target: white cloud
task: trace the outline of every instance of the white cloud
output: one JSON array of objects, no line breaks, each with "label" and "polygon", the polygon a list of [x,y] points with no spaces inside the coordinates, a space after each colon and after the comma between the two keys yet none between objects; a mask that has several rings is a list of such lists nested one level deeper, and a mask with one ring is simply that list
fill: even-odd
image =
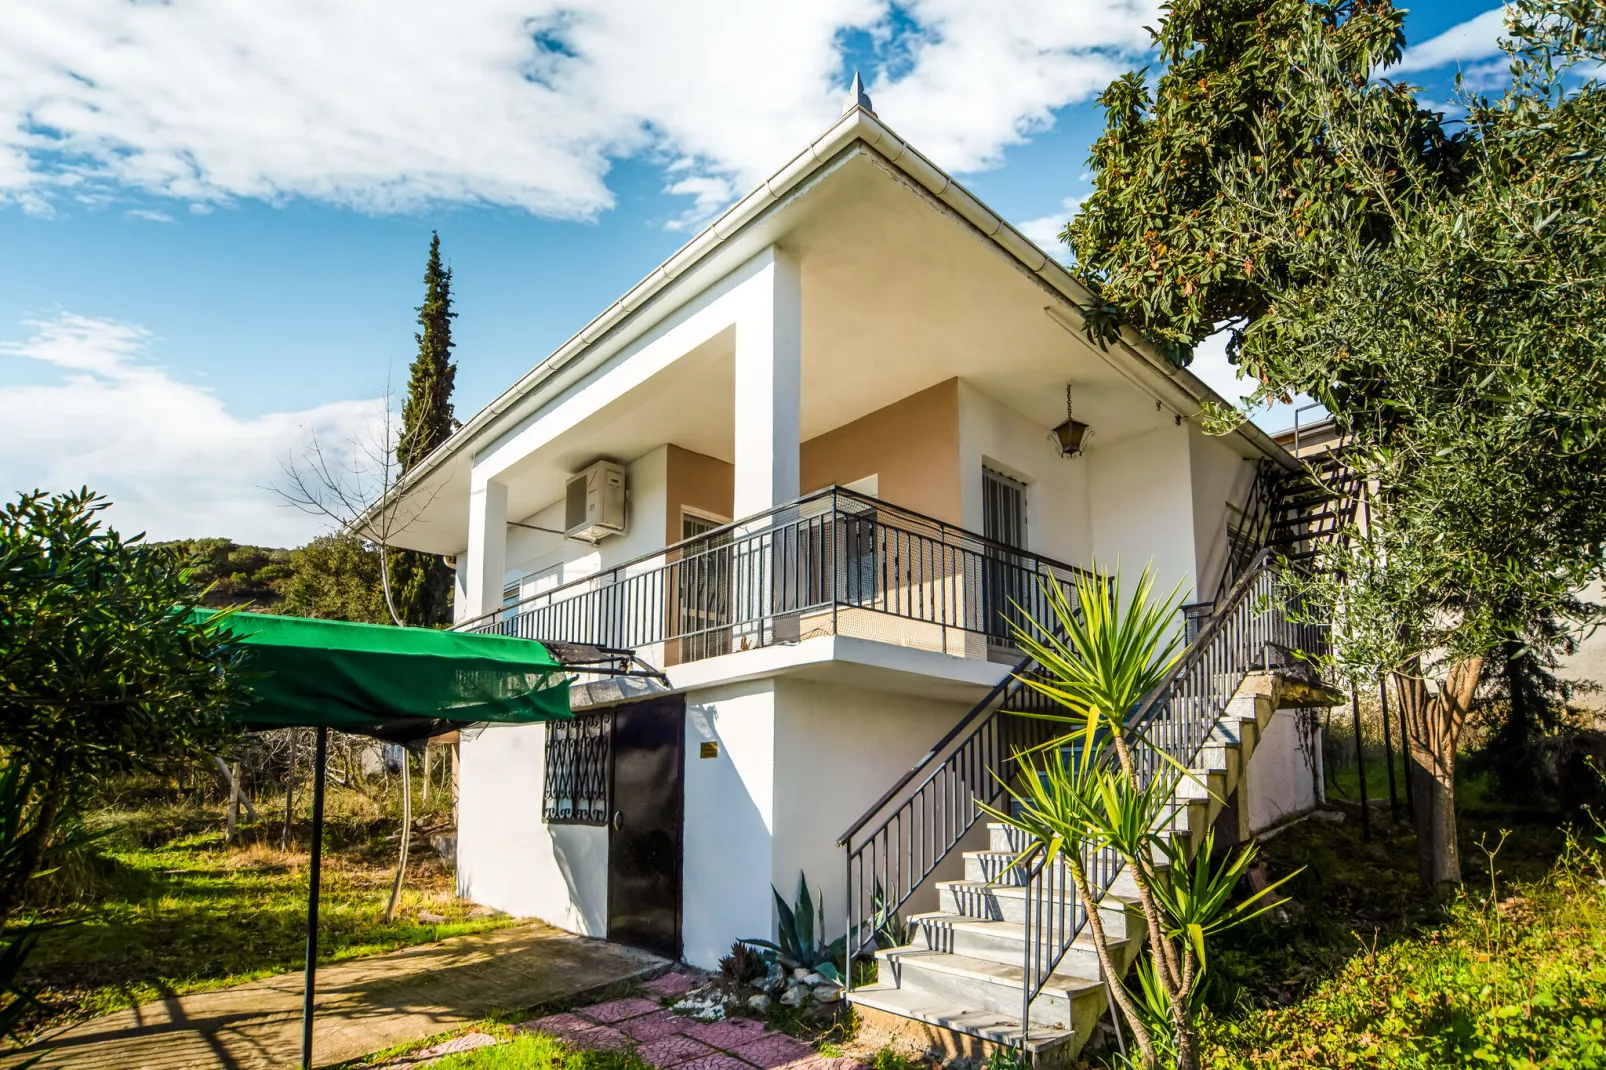
[{"label": "white cloud", "polygon": [[918,27],[893,41],[889,0],[818,0],[803,5],[726,0],[476,0],[444,5],[427,0],[284,0],[270,5],[203,1],[52,0],[11,6],[0,42],[0,193],[37,202],[43,194],[94,199],[131,190],[204,206],[237,198],[310,198],[372,211],[410,210],[433,201],[504,204],[551,217],[590,218],[614,203],[606,179],[611,160],[639,154],[691,164],[669,178],[672,190],[693,199],[685,223],[705,216],[779,166],[838,115],[843,91],[843,35],[862,30],[892,50],[894,76],[876,79],[877,111],[945,167],[961,171],[994,166],[1004,150],[1052,124],[1054,108],[1092,96],[1149,44],[1142,26],[1156,16],[1155,4],[1136,0],[1019,0],[1006,9],[964,0],[910,0],[898,10]]},{"label": "white cloud", "polygon": [[1421,72],[1452,64],[1464,66],[1501,55],[1497,40],[1505,33],[1505,7],[1501,6],[1487,11],[1428,40],[1407,48],[1400,62],[1385,73],[1391,77]]},{"label": "white cloud", "polygon": [[155,539],[222,535],[239,541],[275,545],[297,545],[324,529],[318,520],[282,505],[270,486],[282,480],[280,463],[316,432],[321,442],[338,447],[370,434],[382,418],[383,404],[379,399],[331,403],[301,412],[270,414],[252,418],[237,417],[208,389],[179,381],[151,359],[152,334],[136,325],[64,313],[25,325],[29,338],[0,343],[0,427],[0,485],[12,492],[35,488],[59,491],[86,485],[112,498],[111,523],[127,535],[144,529]]},{"label": "white cloud", "polygon": [[1062,262],[1069,262],[1069,249],[1059,236],[1061,232],[1079,209],[1087,194],[1064,198],[1056,212],[1015,224],[1018,230],[1051,256]]},{"label": "white cloud", "polygon": [[[1259,386],[1259,381],[1246,375],[1239,375],[1239,367],[1229,362],[1226,352],[1229,332],[1221,330],[1205,339],[1196,346],[1193,360],[1189,367],[1190,371],[1230,403],[1239,405]],[[1311,398],[1303,394],[1295,396],[1292,403],[1276,403],[1260,407],[1250,413],[1251,421],[1265,431],[1275,433],[1294,426],[1297,411],[1311,404]],[[1305,409],[1297,413],[1300,424],[1306,424],[1324,418],[1325,410]]]},{"label": "white cloud", "polygon": [[964,172],[998,166],[1003,151],[1052,126],[1054,109],[1093,97],[1130,66],[1132,58],[1150,48],[1151,40],[1144,26],[1158,22],[1160,4],[1139,0],[1069,3],[1064,0],[1019,0],[1006,6],[969,0],[908,0],[904,8],[923,30],[908,48],[911,68],[889,83],[879,78],[871,90],[878,113],[946,169]]}]

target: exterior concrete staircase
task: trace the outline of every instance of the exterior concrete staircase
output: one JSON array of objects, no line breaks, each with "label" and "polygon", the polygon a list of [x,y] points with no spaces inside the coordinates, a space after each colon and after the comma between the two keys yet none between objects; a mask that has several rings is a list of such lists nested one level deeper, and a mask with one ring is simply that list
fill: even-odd
[{"label": "exterior concrete staircase", "polygon": [[[911,916],[911,944],[877,951],[878,980],[848,994],[868,1025],[964,1056],[984,1056],[993,1046],[1024,1047],[1039,1064],[1069,1064],[1087,1042],[1110,1000],[1090,929],[1078,932],[1031,1004],[1024,1039],[1021,1015],[1025,981],[1027,892],[1023,873],[1010,865],[1028,844],[1023,833],[999,823],[990,823],[987,850],[963,851],[964,879],[936,882],[940,910]],[[1198,750],[1189,772],[1176,789],[1175,815],[1168,832],[1191,855],[1211,827],[1227,842],[1248,837],[1249,763],[1264,730],[1276,710],[1333,704],[1339,697],[1287,669],[1274,669],[1245,675]],[[1123,974],[1143,948],[1147,934],[1131,873],[1122,869],[1097,903],[1114,959]]]}]

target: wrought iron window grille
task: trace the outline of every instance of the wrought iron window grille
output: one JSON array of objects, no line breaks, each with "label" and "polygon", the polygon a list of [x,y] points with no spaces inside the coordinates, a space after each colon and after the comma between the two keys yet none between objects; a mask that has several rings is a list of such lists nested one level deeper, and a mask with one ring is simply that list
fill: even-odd
[{"label": "wrought iron window grille", "polygon": [[610,811],[609,786],[609,765],[612,729],[611,713],[575,717],[572,721],[549,721],[546,725],[544,801],[543,820],[549,824],[606,825]]}]

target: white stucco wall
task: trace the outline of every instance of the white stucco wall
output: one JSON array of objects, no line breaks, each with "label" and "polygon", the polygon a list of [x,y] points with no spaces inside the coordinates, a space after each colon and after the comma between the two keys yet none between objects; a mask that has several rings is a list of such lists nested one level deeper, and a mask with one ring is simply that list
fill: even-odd
[{"label": "white stucco wall", "polygon": [[[839,935],[845,924],[845,854],[835,840],[969,710],[971,705],[794,679],[782,679],[776,724],[775,816],[776,842],[773,856],[772,881],[790,903],[795,893],[799,872],[805,873],[816,897],[823,892],[826,932]],[[962,858],[950,855],[948,878],[962,877]],[[933,900],[905,907],[905,911],[936,907]]]},{"label": "white stucco wall", "polygon": [[1244,458],[1223,439],[1206,435],[1189,422],[1189,446],[1194,523],[1195,553],[1199,589],[1192,600],[1213,599],[1227,561],[1228,549],[1228,504],[1241,509],[1254,479],[1255,463]]},{"label": "white stucco wall", "polygon": [[598,826],[546,825],[542,820],[545,727],[531,726],[490,727],[460,744],[457,867],[458,895],[517,916],[533,917],[581,935],[605,936],[607,917],[607,828]]},{"label": "white stucco wall", "polygon": [[[734,330],[738,366],[749,374],[737,387],[751,401],[769,387],[771,451],[738,453],[735,478],[739,487],[769,486],[767,501],[797,497],[797,370],[800,359],[800,283],[794,265],[778,251],[769,248],[687,298],[684,304],[618,352],[596,360],[583,360],[554,377],[552,399],[473,458],[468,546],[458,557],[466,576],[463,618],[494,610],[502,603],[497,577],[526,574],[533,559],[550,555],[548,537],[506,526],[505,520],[522,520],[561,529],[561,507],[544,507],[533,518],[504,516],[495,506],[507,503],[507,480],[519,480],[518,465],[598,414],[604,407],[716,337]],[[661,512],[655,526],[645,514],[631,520],[631,535],[603,540],[599,568],[662,547],[665,528]],[[747,429],[753,406],[738,414],[738,438],[752,445],[758,433]],[[755,386],[747,381],[767,358],[774,374]],[[520,547],[505,544],[518,531]],[[637,510],[648,505],[645,486]],[[644,460],[664,452],[662,446],[644,456]],[[524,570],[512,565],[523,554]],[[651,536],[643,544],[636,535]]]},{"label": "white stucco wall", "polygon": [[[1574,684],[1577,689],[1571,701],[1572,706],[1594,711],[1598,719],[1606,710],[1606,628],[1583,633],[1573,655],[1562,659],[1556,673],[1558,677]],[[1606,585],[1594,582],[1583,589],[1579,596],[1585,601],[1598,604],[1606,601]],[[1598,724],[1606,728],[1606,720]]]},{"label": "white stucco wall", "polygon": [[[625,464],[627,533],[602,539],[596,546],[543,532],[510,526],[508,532],[504,583],[510,583],[560,563],[564,565],[563,582],[570,582],[662,548],[666,521],[668,448],[665,444]],[[563,529],[564,504],[560,499],[530,517],[514,518],[531,525],[559,530]]]},{"label": "white stucco wall", "polygon": [[1249,832],[1258,832],[1314,807],[1320,802],[1320,727],[1313,722],[1306,730],[1301,728],[1299,710],[1278,710],[1267,723],[1249,761],[1240,803],[1247,799]]},{"label": "white stucco wall", "polygon": [[[682,932],[685,961],[712,969],[736,938],[769,936],[773,925],[770,893],[775,791],[775,680],[769,678],[687,694],[686,727],[685,825]],[[707,740],[718,744],[718,757],[701,759],[699,746]]]},{"label": "white stucco wall", "polygon": [[1086,566],[1092,547],[1089,518],[1087,468],[1084,458],[1061,458],[1051,440],[1050,431],[960,379],[958,386],[959,414],[959,450],[962,526],[974,532],[983,532],[983,466],[991,467],[1027,484],[1027,549],[1070,564]]},{"label": "white stucco wall", "polygon": [[1091,514],[1092,547],[1101,571],[1114,571],[1118,563],[1129,584],[1134,581],[1145,565],[1153,563],[1156,593],[1163,597],[1181,580],[1184,600],[1191,601],[1198,583],[1192,466],[1189,447],[1189,427],[1169,426],[1114,442],[1097,443],[1085,454]]},{"label": "white stucco wall", "polygon": [[[964,714],[968,705],[781,677],[688,694],[686,756],[686,809],[683,928],[686,961],[712,969],[736,938],[773,936],[772,884],[791,903],[802,871],[814,895],[823,897],[827,933],[841,933],[844,923],[844,855],[835,838]],[[963,863],[956,851],[937,878],[958,876]],[[708,740],[720,745],[716,758],[699,758],[699,745]]]}]

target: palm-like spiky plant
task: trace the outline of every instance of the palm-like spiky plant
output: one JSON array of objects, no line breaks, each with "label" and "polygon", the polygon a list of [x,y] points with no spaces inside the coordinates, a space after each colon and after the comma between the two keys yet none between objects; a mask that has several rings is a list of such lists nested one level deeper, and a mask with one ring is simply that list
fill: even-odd
[{"label": "palm-like spiky plant", "polygon": [[[1056,583],[1045,589],[1056,627],[1016,628],[1016,641],[1039,665],[1022,683],[1052,700],[1061,709],[1024,715],[1064,722],[1068,732],[1038,748],[1015,755],[1022,774],[1008,789],[1013,804],[984,811],[1029,835],[1032,844],[1013,864],[1065,864],[1081,900],[1113,998],[1148,1068],[1169,1060],[1185,1070],[1196,1067],[1195,1010],[1208,939],[1270,907],[1270,887],[1241,903],[1231,902],[1231,892],[1254,857],[1250,846],[1220,863],[1213,861],[1211,836],[1191,859],[1168,834],[1179,779],[1191,774],[1162,749],[1150,746],[1131,717],[1143,698],[1162,685],[1180,656],[1175,617],[1181,585],[1163,600],[1152,600],[1153,579],[1146,567],[1129,599],[1123,600],[1120,579],[1080,578],[1076,605]],[[1137,999],[1120,981],[1105,933],[1087,871],[1087,858],[1106,848],[1117,853],[1133,875],[1150,935],[1148,961],[1140,963]],[[1148,751],[1154,757],[1140,764],[1133,752]],[[1162,874],[1157,857],[1168,863],[1169,874]]]}]

